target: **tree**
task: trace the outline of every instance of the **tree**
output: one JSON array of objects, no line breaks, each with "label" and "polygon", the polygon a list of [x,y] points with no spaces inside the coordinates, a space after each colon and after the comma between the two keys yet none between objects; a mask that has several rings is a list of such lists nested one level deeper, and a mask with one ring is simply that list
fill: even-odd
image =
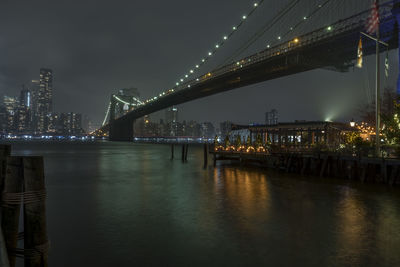
[{"label": "tree", "polygon": [[393,112],[390,114],[386,114],[382,116],[382,125],[383,123],[382,132],[386,143],[392,145],[399,145],[400,143],[400,103],[394,100],[393,103]]},{"label": "tree", "polygon": [[251,146],[251,140],[250,136],[251,135],[247,136],[247,139],[246,144],[248,147]]},{"label": "tree", "polygon": [[[382,117],[387,117],[394,113],[395,109],[395,100],[399,98],[398,97],[397,94],[393,88],[388,87],[384,89],[381,106],[381,113]],[[374,102],[365,105],[359,109],[360,119],[361,117],[362,121],[367,123],[370,125],[375,125],[376,121],[376,108],[375,101],[372,101]]]},{"label": "tree", "polygon": [[240,135],[237,135],[236,142],[235,144],[237,148],[241,146],[241,139]]}]

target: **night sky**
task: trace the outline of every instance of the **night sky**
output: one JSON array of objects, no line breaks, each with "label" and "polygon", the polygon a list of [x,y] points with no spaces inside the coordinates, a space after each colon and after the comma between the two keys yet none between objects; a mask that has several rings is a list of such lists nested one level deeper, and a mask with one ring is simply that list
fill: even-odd
[{"label": "night sky", "polygon": [[[102,121],[110,96],[117,88],[138,87],[144,100],[170,87],[206,54],[209,49],[250,9],[254,1],[238,0],[210,0],[196,1],[180,0],[126,1],[122,0],[104,1],[71,1],[37,0],[32,1],[2,0],[0,6],[0,94],[18,95],[22,84],[38,78],[40,67],[52,68],[54,72],[54,105],[57,112],[78,112],[88,115],[97,125]],[[356,111],[360,106],[372,99],[371,95],[374,85],[374,57],[367,57],[366,68],[343,74],[325,70],[317,70],[262,83],[180,105],[179,119],[217,122],[229,120],[239,123],[264,122],[264,112],[273,108],[278,109],[281,122],[298,119],[317,120],[349,120],[357,115]],[[227,55],[269,17],[273,9],[272,1],[265,1],[234,39],[230,40],[221,56]],[[398,62],[397,51],[391,51],[390,56],[391,69],[389,79],[383,81],[384,85],[395,86]],[[262,38],[258,45],[264,44]]]}]

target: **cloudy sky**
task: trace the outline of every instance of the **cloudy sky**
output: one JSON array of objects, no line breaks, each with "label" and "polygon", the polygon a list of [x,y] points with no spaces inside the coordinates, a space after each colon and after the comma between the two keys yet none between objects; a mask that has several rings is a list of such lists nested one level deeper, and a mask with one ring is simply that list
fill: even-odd
[{"label": "cloudy sky", "polygon": [[[110,96],[117,88],[138,87],[144,100],[170,87],[205,55],[210,47],[240,21],[242,15],[249,11],[255,1],[241,0],[211,0],[193,1],[189,0],[149,1],[102,0],[84,1],[32,0],[28,1],[2,0],[0,4],[0,94],[18,95],[22,84],[38,78],[40,67],[52,68],[54,72],[54,109],[59,112],[75,111],[86,114],[96,123],[101,123]],[[347,120],[357,116],[356,111],[363,103],[370,101],[374,83],[374,57],[367,57],[365,69],[351,70],[347,73],[338,73],[326,70],[317,70],[266,82],[198,100],[180,106],[180,119],[217,122],[229,120],[239,123],[264,122],[264,112],[275,107],[280,112],[280,121],[289,121],[297,119],[320,120],[328,119]],[[274,1],[265,1],[226,47],[221,48],[221,56],[206,67],[211,68],[222,62],[260,28],[284,2],[290,0],[284,0],[278,4]],[[396,80],[398,60],[397,51],[391,51],[390,56],[390,78],[383,81],[384,86],[394,86]],[[252,49],[257,50],[276,32],[272,31],[258,41]],[[303,0],[305,15],[319,0]],[[297,18],[292,18],[281,23],[295,23]],[[360,0],[351,0],[353,6]],[[337,13],[344,13],[338,9]]]}]

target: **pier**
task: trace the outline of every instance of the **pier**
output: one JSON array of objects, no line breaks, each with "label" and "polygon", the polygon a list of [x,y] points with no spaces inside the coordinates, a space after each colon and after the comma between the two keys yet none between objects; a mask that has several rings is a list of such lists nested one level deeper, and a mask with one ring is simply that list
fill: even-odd
[{"label": "pier", "polygon": [[277,169],[289,173],[296,173],[302,175],[307,175],[336,178],[340,178],[365,182],[379,183],[391,185],[400,185],[399,175],[400,165],[400,160],[396,159],[362,157],[343,155],[332,153],[296,153],[284,152],[278,153],[256,152],[245,152],[219,151],[214,148],[210,152],[213,156],[214,162],[221,161],[229,161],[244,164],[255,164],[259,166]]}]

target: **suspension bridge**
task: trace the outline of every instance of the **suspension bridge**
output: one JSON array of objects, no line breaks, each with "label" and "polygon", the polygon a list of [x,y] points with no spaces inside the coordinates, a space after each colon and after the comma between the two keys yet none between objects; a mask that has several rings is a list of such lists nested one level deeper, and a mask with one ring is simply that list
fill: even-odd
[{"label": "suspension bridge", "polygon": [[[370,1],[365,1],[357,6],[364,9],[340,19],[324,23],[324,14],[314,21],[313,17],[318,18],[318,14],[324,12],[334,12],[328,5],[335,0],[313,1],[314,6],[307,11],[308,15],[300,17],[299,21],[291,21],[292,26],[283,25],[285,17],[289,16],[293,17],[292,10],[298,10],[295,5],[302,4],[300,0],[295,1],[288,1],[288,4],[281,7],[263,29],[262,33],[251,37],[256,39],[273,29],[288,29],[280,34],[276,34],[271,42],[266,47],[251,54],[234,60],[230,57],[231,62],[215,68],[210,71],[204,71],[202,75],[196,75],[193,69],[172,88],[164,91],[158,95],[142,102],[137,99],[129,102],[115,96],[112,96],[105,120],[100,132],[109,132],[109,141],[130,141],[133,137],[133,127],[135,120],[144,116],[169,107],[249,85],[320,68],[343,72],[354,66],[354,61],[357,57],[357,45],[360,38],[360,33],[365,30],[371,12]],[[379,6],[380,28],[380,39],[388,44],[387,50],[398,48],[400,13],[400,0],[382,2]],[[375,41],[365,41],[363,47],[363,56],[375,54]],[[132,107],[131,111],[119,117],[115,116],[115,106],[121,103]],[[202,59],[200,64],[195,66],[195,70],[205,63],[219,49],[223,42],[216,45],[214,49],[208,53],[208,57]],[[241,26],[243,22],[232,28],[234,32],[222,38],[226,41]],[[303,25],[311,25],[312,31]],[[345,5],[344,1],[338,0],[339,4]],[[251,45],[251,40],[247,41],[247,47]],[[356,1],[346,1],[354,5]],[[295,30],[301,27],[303,32]],[[243,20],[249,18],[243,15]],[[106,122],[108,116],[110,122]],[[256,2],[255,8],[259,6]]]}]

